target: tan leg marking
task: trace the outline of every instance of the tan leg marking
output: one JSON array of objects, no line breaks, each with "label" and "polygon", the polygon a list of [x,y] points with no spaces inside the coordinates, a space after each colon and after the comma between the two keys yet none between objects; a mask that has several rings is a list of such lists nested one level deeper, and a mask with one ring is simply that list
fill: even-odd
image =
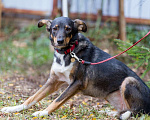
[{"label": "tan leg marking", "polygon": [[122,84],[121,87],[121,94],[126,104],[128,109],[130,109],[130,107],[126,99],[125,98],[124,93],[126,89],[126,85],[132,83],[137,83],[136,79],[132,77],[129,77],[125,78],[125,79]]},{"label": "tan leg marking", "polygon": [[57,81],[56,79],[57,77],[53,74],[51,74],[51,76],[48,80],[43,86],[43,87],[38,90],[34,95],[29,98],[22,104],[27,105],[28,105],[34,102],[35,100],[36,102],[35,103],[39,101],[50,94],[57,90],[64,82],[62,81]]},{"label": "tan leg marking", "polygon": [[45,110],[48,111],[48,115],[49,114],[55,110],[57,109],[70,98],[78,92],[79,92],[81,84],[80,81],[77,81],[75,82],[69,86],[68,87],[63,93],[50,104]]},{"label": "tan leg marking", "polygon": [[[9,113],[18,112],[29,108],[33,105],[37,103],[36,102],[40,101],[40,100],[48,95],[53,92],[57,90],[64,82],[60,81],[57,81],[57,78],[54,74],[52,75],[51,76],[42,88],[38,90],[35,94],[26,100],[23,104],[11,107],[5,107],[0,111]],[[45,115],[47,114],[48,116],[48,111],[44,111],[44,115]]]}]

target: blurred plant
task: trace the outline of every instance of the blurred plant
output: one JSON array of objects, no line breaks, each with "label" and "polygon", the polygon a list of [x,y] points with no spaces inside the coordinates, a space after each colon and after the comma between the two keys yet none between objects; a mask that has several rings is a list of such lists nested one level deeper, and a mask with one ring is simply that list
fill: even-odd
[{"label": "blurred plant", "polygon": [[115,37],[116,39],[118,35],[117,24],[114,22],[109,22],[109,20],[103,23],[101,21],[101,17],[98,17],[96,23],[95,21],[94,27],[89,26],[90,29],[88,29],[87,33],[84,34],[92,41],[93,41],[94,44],[99,47],[102,47],[100,46],[102,41],[107,40],[109,40],[110,43]]},{"label": "blurred plant", "polygon": [[44,27],[40,29],[37,26],[33,25],[28,25],[30,26],[20,28],[16,28],[9,30],[9,26],[5,26],[4,31],[4,33],[9,35],[10,36],[5,38],[7,39],[3,41],[0,41],[0,53],[1,51],[0,58],[0,74],[4,72],[20,71],[21,72],[27,71],[30,67],[37,68],[41,67],[44,65],[51,64],[53,57],[53,53],[50,52],[49,46],[50,40],[48,39],[48,35],[45,28]]},{"label": "blurred plant", "polygon": [[[136,42],[144,36],[145,34],[146,33],[150,30],[148,29],[143,30],[139,30],[138,31],[137,26],[131,25],[133,26],[127,26],[127,30],[126,28],[127,34],[127,40],[129,40],[134,43]],[[145,44],[143,45],[147,47],[150,46],[150,35],[146,37],[145,40],[138,44],[142,45]]]},{"label": "blurred plant", "polygon": [[[150,72],[150,49],[149,47],[139,46],[137,45],[133,47],[133,48],[128,51],[127,50],[128,55],[132,56],[132,58],[134,62],[134,63],[131,64],[134,65],[136,66],[136,69],[142,66],[145,66],[145,70],[141,77],[143,78],[146,74],[149,70]],[[119,46],[120,50],[122,50],[122,51],[128,48],[134,44],[130,42],[125,42],[118,39],[114,40],[116,41],[118,46]]]}]

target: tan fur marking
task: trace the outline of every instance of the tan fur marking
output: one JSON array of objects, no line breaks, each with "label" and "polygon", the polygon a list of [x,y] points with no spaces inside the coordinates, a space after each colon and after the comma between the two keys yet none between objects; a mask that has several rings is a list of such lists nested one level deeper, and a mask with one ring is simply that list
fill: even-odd
[{"label": "tan fur marking", "polygon": [[65,30],[70,29],[70,28],[67,24],[65,27]]},{"label": "tan fur marking", "polygon": [[83,21],[78,19],[76,19],[76,22],[79,24],[83,24]]},{"label": "tan fur marking", "polygon": [[78,28],[78,30],[82,31],[83,27],[83,25],[80,25]]},{"label": "tan fur marking", "polygon": [[75,27],[78,28],[79,32],[80,31],[86,32],[87,31],[87,27],[85,23],[81,20],[77,19],[75,19],[74,22]]},{"label": "tan fur marking", "polygon": [[129,110],[130,108],[130,107],[126,99],[125,98],[124,93],[126,89],[126,85],[132,82],[136,83],[136,80],[132,77],[127,77],[123,82],[121,86],[121,94],[123,98],[124,99],[126,104]]},{"label": "tan fur marking", "polygon": [[65,45],[66,45],[71,41],[69,40],[73,37],[72,36],[70,37],[66,37],[64,43],[65,41]]},{"label": "tan fur marking", "polygon": [[68,28],[68,25],[66,25],[65,28]]},{"label": "tan fur marking", "polygon": [[73,80],[73,76],[76,69],[77,69],[77,65],[74,65],[72,68],[71,72],[70,70],[70,75],[69,76],[70,80]]},{"label": "tan fur marking", "polygon": [[51,35],[52,40],[54,38],[52,34]]},{"label": "tan fur marking", "polygon": [[58,27],[58,25],[55,25],[55,27]]},{"label": "tan fur marking", "polygon": [[[67,95],[67,96],[63,98],[64,99],[58,102],[55,101],[62,95],[62,94],[54,100],[45,110],[49,111],[48,112],[48,114],[49,114],[55,110],[57,109],[63,104],[70,98],[75,94],[69,95],[71,96]],[[75,91],[70,91],[68,92],[73,93]]]},{"label": "tan fur marking", "polygon": [[45,19],[42,19],[41,22],[45,24],[49,21]]},{"label": "tan fur marking", "polygon": [[[57,109],[63,104],[70,98],[75,95],[74,94],[70,95],[69,97],[69,95],[64,98],[62,98],[64,99],[58,102],[55,101],[61,96],[61,95],[52,102],[45,110],[49,111],[48,112],[48,114],[49,114],[55,110]],[[75,91],[70,91],[68,92],[73,93]]]},{"label": "tan fur marking", "polygon": [[57,90],[60,86],[61,85],[65,82],[61,81],[57,81],[56,78],[57,78],[54,73],[55,72],[51,71],[52,72],[50,80],[49,78],[48,80],[43,86],[43,87],[38,90],[34,95],[29,98],[22,104],[27,105],[28,105],[33,102],[35,101],[38,102],[39,101],[48,95],[52,93]]},{"label": "tan fur marking", "polygon": [[53,37],[54,43],[57,44],[57,38],[55,37]]},{"label": "tan fur marking", "polygon": [[38,22],[38,27],[43,27],[41,26],[46,25],[46,28],[49,29],[50,29],[51,24],[52,20],[48,19],[43,19]]},{"label": "tan fur marking", "polygon": [[73,96],[78,92],[80,91],[79,87],[81,84],[79,80],[78,82],[76,81],[73,85],[69,86],[64,92],[51,103],[45,110],[48,111],[48,115],[49,114],[60,107],[60,106]]},{"label": "tan fur marking", "polygon": [[[44,109],[48,111],[48,115],[49,114],[60,107],[60,106],[66,102],[70,97],[68,98],[63,98],[65,99],[59,102],[56,102],[57,97],[46,109]],[[71,98],[73,96],[72,94]]]},{"label": "tan fur marking", "polygon": [[126,87],[125,89],[126,84],[122,84],[121,89],[121,94],[125,102],[125,104],[126,104],[128,109],[130,109],[130,107],[126,99],[125,98],[124,93],[126,89]]}]

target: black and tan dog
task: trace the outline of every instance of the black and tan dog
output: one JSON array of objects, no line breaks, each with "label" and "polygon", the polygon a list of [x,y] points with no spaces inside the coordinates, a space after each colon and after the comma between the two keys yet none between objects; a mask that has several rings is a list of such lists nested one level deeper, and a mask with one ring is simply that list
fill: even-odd
[{"label": "black and tan dog", "polygon": [[64,92],[49,105],[46,109],[42,111],[38,111],[33,114],[35,116],[39,116],[48,115],[52,112],[57,109],[70,98],[77,93],[81,91],[83,94],[107,100],[110,104],[114,106],[120,114],[119,119],[128,119],[132,115],[142,112],[148,114],[150,113],[150,90],[142,80],[130,69],[126,65],[119,61],[115,59],[109,61],[101,64],[96,65],[92,65],[82,64],[75,59],[70,55],[70,52],[73,53],[80,58],[87,61],[94,62],[98,62],[111,57],[111,56],[98,48],[91,43],[88,38],[85,37],[81,34],[77,32],[81,31],[86,32],[87,28],[86,24],[82,21],[78,19],[72,20],[66,17],[59,17],[53,20],[45,19],[39,21],[38,26],[41,27],[46,24],[48,32],[50,32],[50,39],[53,46],[55,50],[54,54],[54,58],[50,73],[50,77],[49,78],[43,87],[21,105],[16,106],[12,107],[5,107],[0,111],[7,112],[16,112],[26,109],[30,108],[31,106],[35,104],[43,98],[57,90],[63,84],[67,82],[68,86]]}]

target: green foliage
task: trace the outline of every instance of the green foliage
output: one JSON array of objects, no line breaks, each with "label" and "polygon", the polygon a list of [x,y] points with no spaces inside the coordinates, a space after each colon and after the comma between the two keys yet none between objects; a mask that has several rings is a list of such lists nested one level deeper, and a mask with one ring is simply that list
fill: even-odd
[{"label": "green foliage", "polygon": [[150,81],[149,81],[145,83],[147,84],[147,85],[150,89]]},{"label": "green foliage", "polygon": [[[136,26],[132,25],[133,26],[127,26],[127,30],[126,28],[127,34],[127,39],[134,43],[136,42],[144,36],[145,36],[146,32],[147,34],[149,30],[148,29],[142,30],[137,30]],[[138,44],[143,45],[144,43],[144,46],[149,47],[150,45],[150,35],[148,36],[140,43]]]},{"label": "green foliage", "polygon": [[104,41],[109,40],[109,42],[110,42],[118,36],[117,24],[115,22],[111,22],[109,23],[108,21],[104,23],[103,22],[101,26],[101,20],[99,17],[94,25],[94,27],[90,27],[88,30],[85,34],[85,37],[86,35],[89,39],[90,37],[91,42],[92,40],[94,44],[99,47],[104,46],[100,43],[103,42],[104,40],[106,40]]},{"label": "green foliage", "polygon": [[4,72],[8,72],[19,71],[21,72],[26,71],[31,67],[35,68],[35,69],[40,67],[44,65],[51,64],[53,57],[53,53],[51,53],[49,47],[50,41],[48,38],[48,36],[44,27],[40,29],[37,26],[33,25],[29,25],[29,26],[24,28],[24,27],[20,29],[15,29],[10,28],[10,29],[6,26],[3,30],[4,33],[9,35],[9,37],[2,41],[0,41],[0,52],[1,50],[0,59],[0,74]]},{"label": "green foliage", "polygon": [[[150,69],[150,48],[142,46],[139,46],[137,45],[135,46],[131,49],[128,51],[127,50],[128,55],[132,56],[132,58],[134,62],[133,64],[137,66],[136,68],[139,68],[141,66],[145,66],[145,70],[146,69],[142,75],[141,77],[143,78]],[[118,47],[119,45],[120,50],[124,51],[126,49],[133,45],[131,42],[126,42],[116,39],[115,42],[116,40]]]}]

